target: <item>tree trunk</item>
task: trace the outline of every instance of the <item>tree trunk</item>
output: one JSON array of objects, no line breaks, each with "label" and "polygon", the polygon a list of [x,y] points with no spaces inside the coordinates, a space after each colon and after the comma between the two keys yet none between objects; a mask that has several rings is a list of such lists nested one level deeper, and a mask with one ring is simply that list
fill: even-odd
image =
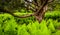
[{"label": "tree trunk", "polygon": [[46,12],[48,8],[46,4],[38,13],[38,14],[35,15],[35,17],[39,22],[40,23],[44,17],[45,13]]}]

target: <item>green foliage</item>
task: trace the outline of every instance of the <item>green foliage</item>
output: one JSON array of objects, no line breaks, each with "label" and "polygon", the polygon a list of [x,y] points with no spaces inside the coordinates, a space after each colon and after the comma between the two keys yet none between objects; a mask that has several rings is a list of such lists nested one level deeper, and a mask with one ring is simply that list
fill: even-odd
[{"label": "green foliage", "polygon": [[[16,35],[17,32],[16,32],[15,27],[17,27],[17,25],[13,17],[10,15],[9,14],[6,15],[6,14],[3,14],[4,15],[0,14],[0,26],[1,26],[1,29],[0,29],[2,33],[0,33],[0,35]],[[9,16],[8,15],[9,15]]]},{"label": "green foliage", "polygon": [[[41,23],[38,23],[38,21],[33,16],[32,17],[28,17],[28,18],[14,18],[12,15],[6,13],[6,14],[0,14],[0,35],[60,35],[60,31],[58,29],[59,26],[60,26],[60,22],[58,22],[58,19],[54,20],[52,19],[53,17],[59,17],[59,15],[56,14],[59,14],[59,12],[57,13],[57,12],[46,13],[45,18],[46,18],[45,20],[42,20],[42,22]],[[50,15],[49,17],[48,15]],[[53,13],[53,14],[52,14]],[[52,14],[52,15],[51,14]],[[54,14],[55,14],[55,15]],[[51,16],[52,16],[52,17]],[[50,17],[51,17],[51,18]],[[49,18],[49,19],[48,18]],[[47,20],[46,20],[47,19]]]},{"label": "green foliage", "polygon": [[23,8],[24,6],[24,0],[0,0],[0,7],[2,8],[5,7],[3,8],[7,7],[5,8],[10,9],[12,10],[17,9],[21,7]]},{"label": "green foliage", "polygon": [[47,12],[45,15],[45,19],[50,19],[48,18],[55,19],[59,19],[60,17],[60,12],[58,11],[53,11],[51,12]]},{"label": "green foliage", "polygon": [[[60,30],[57,28],[60,27],[60,12],[56,10],[60,10],[59,7],[60,9],[59,5],[60,6],[60,1],[60,0],[55,0],[52,4],[51,7],[55,10],[57,11],[49,12],[46,13],[44,18],[41,23],[37,23],[39,22],[33,17],[35,16],[33,16],[26,18],[16,18],[15,16],[15,19],[12,15],[5,13],[7,14],[3,13],[5,14],[0,14],[0,35],[60,35]],[[7,10],[17,12],[17,16],[18,15],[24,15],[29,13],[33,13],[32,12],[30,9],[29,11],[25,10],[24,5],[24,0],[0,0],[0,8],[7,9]],[[18,14],[20,12],[22,14]],[[58,1],[59,1],[58,3],[57,1]],[[52,7],[52,5],[53,5],[53,6]],[[23,13],[24,13],[25,14],[23,14]]]},{"label": "green foliage", "polygon": [[59,30],[55,33],[53,34],[55,35],[60,35],[60,30]]}]

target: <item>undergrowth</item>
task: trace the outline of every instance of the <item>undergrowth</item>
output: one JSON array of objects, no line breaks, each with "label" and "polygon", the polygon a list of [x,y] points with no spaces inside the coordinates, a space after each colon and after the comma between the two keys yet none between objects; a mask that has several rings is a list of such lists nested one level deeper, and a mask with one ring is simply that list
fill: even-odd
[{"label": "undergrowth", "polygon": [[[45,19],[43,19],[41,23],[38,23],[38,21],[33,16],[25,19],[25,18],[22,19],[22,18],[15,18],[11,15],[10,14],[0,14],[0,35],[60,35],[60,28],[59,27],[60,27],[60,23],[57,18],[56,19],[54,17],[60,17],[59,15],[60,15],[59,13],[55,12],[53,14],[52,13],[48,13],[45,15]],[[53,18],[53,19],[52,19]],[[55,20],[54,19],[55,19]]]}]

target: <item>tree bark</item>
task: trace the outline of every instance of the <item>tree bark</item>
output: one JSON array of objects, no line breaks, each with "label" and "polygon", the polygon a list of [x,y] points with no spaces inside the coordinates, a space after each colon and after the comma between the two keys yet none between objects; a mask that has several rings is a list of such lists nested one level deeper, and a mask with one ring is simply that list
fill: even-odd
[{"label": "tree bark", "polygon": [[49,5],[45,5],[35,16],[35,17],[39,22],[40,23],[44,17],[46,10],[47,12],[48,6]]}]

